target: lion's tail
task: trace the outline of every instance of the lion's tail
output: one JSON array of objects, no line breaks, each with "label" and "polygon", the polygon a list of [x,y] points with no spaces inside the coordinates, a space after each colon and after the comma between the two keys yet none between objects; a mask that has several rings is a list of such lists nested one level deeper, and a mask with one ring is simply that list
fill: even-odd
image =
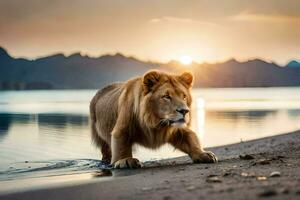
[{"label": "lion's tail", "polygon": [[97,119],[96,116],[96,105],[98,97],[98,93],[100,92],[97,92],[97,93],[93,98],[90,103],[90,117],[91,123],[90,121],[91,127],[91,133],[92,141],[97,147],[101,147],[103,143],[103,141],[100,137],[97,131],[96,126]]},{"label": "lion's tail", "polygon": [[96,112],[95,114],[96,109],[97,95],[97,93],[93,98],[90,103],[90,116],[91,122],[96,122]]}]

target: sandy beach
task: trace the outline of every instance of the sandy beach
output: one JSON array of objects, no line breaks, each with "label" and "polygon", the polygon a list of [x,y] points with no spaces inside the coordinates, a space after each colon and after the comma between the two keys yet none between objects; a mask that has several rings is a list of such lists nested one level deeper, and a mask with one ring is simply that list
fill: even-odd
[{"label": "sandy beach", "polygon": [[16,185],[16,190],[1,190],[0,195],[0,200],[17,199],[31,200],[40,199],[146,199],[162,199],[166,200],[177,199],[279,199],[300,199],[300,131],[294,132],[266,138],[208,149],[216,153],[219,158],[219,164],[192,164],[188,156],[160,161],[145,162],[143,169],[133,170],[107,170],[80,175],[83,176],[89,176],[89,179],[81,180],[77,180],[75,175],[67,177],[55,177],[55,180],[61,180],[48,185],[43,182],[43,187],[28,188]]}]

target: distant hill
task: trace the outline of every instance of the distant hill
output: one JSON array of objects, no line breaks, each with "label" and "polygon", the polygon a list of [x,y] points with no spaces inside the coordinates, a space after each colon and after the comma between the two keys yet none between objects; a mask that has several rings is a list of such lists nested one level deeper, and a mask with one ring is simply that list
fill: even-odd
[{"label": "distant hill", "polygon": [[66,57],[62,54],[58,54],[41,58],[34,60],[30,60],[11,57],[4,48],[0,48],[0,90],[9,89],[93,89],[100,88],[107,84],[117,81],[123,81],[136,76],[141,75],[146,71],[152,69],[156,69],[173,72],[187,69],[193,72],[195,76],[195,87],[261,87],[284,86],[300,86],[300,68],[292,67],[281,67],[273,63],[269,63],[258,59],[245,62],[239,62],[235,60],[231,60],[222,63],[206,64],[208,63],[200,64],[194,63],[188,68],[183,66],[177,62],[173,61],[167,64],[147,62],[141,61],[131,57],[127,57],[121,54],[109,55],[104,55],[97,58],[92,58],[87,56],[83,56],[78,53]]},{"label": "distant hill", "polygon": [[300,86],[300,69],[284,67],[279,66],[273,63],[269,63],[259,59],[255,59],[244,62],[239,62],[235,60],[230,60],[226,62],[214,64],[204,64],[200,65],[195,68],[194,72],[197,76],[196,86],[205,87],[267,87],[290,86]]},{"label": "distant hill", "polygon": [[98,58],[93,58],[86,56],[82,56],[78,53],[71,55],[67,57],[62,54],[58,54],[37,59],[32,61],[24,59],[16,59],[10,56],[4,49],[0,49],[0,88],[5,89],[75,89],[98,88],[113,81],[123,81],[131,77],[137,76],[152,68],[157,68],[156,64],[143,62],[133,58],[126,57],[120,54],[110,55],[105,55]]},{"label": "distant hill", "polygon": [[290,61],[287,65],[287,67],[294,68],[300,68],[300,63],[294,60]]}]

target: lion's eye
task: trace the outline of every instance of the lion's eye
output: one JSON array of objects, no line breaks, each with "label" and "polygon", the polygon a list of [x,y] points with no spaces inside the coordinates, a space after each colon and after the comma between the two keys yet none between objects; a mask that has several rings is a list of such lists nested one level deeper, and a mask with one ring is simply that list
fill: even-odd
[{"label": "lion's eye", "polygon": [[186,101],[187,97],[184,93],[183,98],[184,101],[185,99]]},{"label": "lion's eye", "polygon": [[164,95],[163,98],[169,100],[171,100],[171,96],[169,95]]}]

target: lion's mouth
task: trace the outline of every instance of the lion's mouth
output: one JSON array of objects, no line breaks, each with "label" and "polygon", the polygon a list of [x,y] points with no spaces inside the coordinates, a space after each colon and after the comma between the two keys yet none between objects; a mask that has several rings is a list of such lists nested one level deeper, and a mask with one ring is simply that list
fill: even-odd
[{"label": "lion's mouth", "polygon": [[181,126],[186,124],[186,122],[184,118],[181,118],[177,120],[171,119],[165,119],[160,121],[159,124],[160,127],[171,126],[177,126],[177,125]]},{"label": "lion's mouth", "polygon": [[178,124],[182,123],[186,123],[185,119],[183,118],[176,120],[169,120],[170,125],[177,123],[180,123]]}]

